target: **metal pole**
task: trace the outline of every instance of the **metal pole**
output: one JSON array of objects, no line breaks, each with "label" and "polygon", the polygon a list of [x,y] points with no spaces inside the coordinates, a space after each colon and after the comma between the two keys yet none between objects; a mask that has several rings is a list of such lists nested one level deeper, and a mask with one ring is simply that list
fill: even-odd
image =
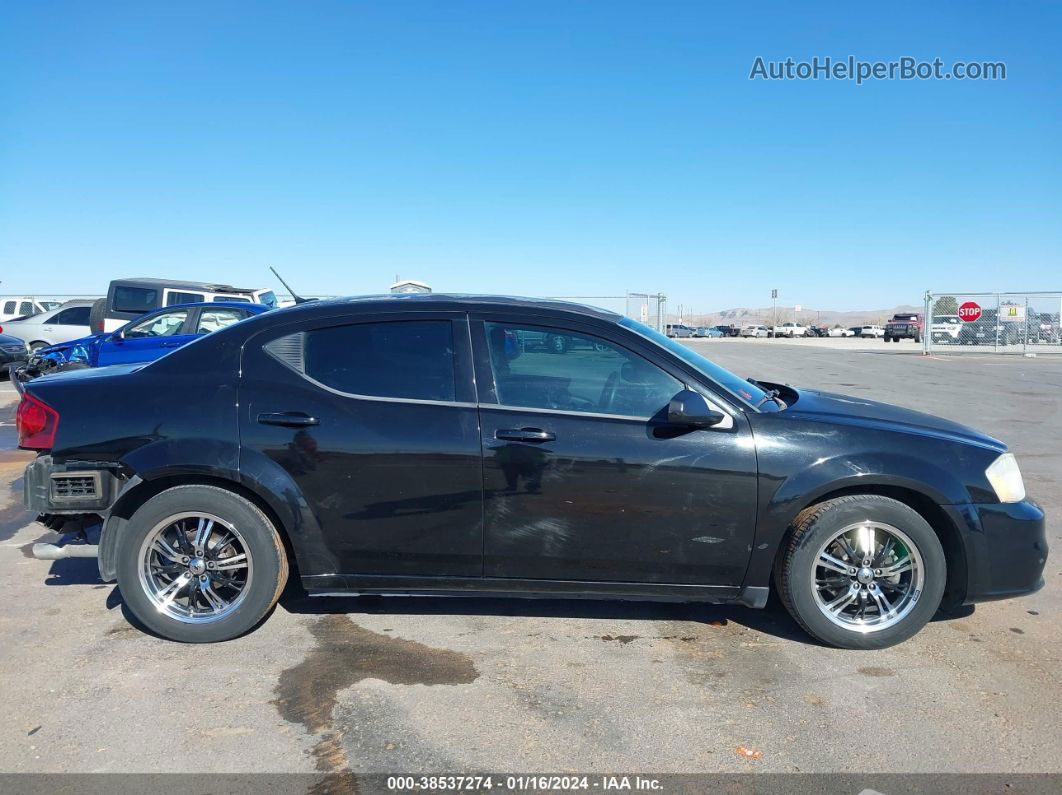
[{"label": "metal pole", "polygon": [[932,294],[928,289],[925,294],[925,305],[923,317],[923,334],[922,339],[923,355],[929,355],[931,348],[932,323],[931,310]]}]

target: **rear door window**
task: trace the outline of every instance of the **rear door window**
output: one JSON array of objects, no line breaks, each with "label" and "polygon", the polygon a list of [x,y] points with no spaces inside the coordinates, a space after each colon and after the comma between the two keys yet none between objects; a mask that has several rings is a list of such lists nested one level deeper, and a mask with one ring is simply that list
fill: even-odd
[{"label": "rear door window", "polygon": [[195,334],[207,334],[238,322],[246,318],[247,313],[241,310],[231,309],[203,309],[200,314],[195,330]]},{"label": "rear door window", "polygon": [[89,321],[90,307],[86,306],[80,306],[66,309],[59,312],[52,318],[51,322],[62,325],[66,325],[89,326]]},{"label": "rear door window", "polygon": [[28,316],[32,315],[36,313],[35,307],[34,307],[32,302],[26,301],[20,303],[19,310],[19,316]]},{"label": "rear door window", "polygon": [[264,349],[272,356],[306,377],[333,390],[357,396],[453,402],[455,398],[454,346],[451,321],[446,320],[364,322],[363,323],[328,327],[299,332],[267,343]]}]

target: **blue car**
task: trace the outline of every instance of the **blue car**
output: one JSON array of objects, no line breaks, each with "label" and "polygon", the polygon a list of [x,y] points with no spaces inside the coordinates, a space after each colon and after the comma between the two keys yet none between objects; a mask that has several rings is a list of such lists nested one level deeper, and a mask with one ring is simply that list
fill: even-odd
[{"label": "blue car", "polygon": [[63,370],[152,361],[204,335],[271,309],[266,305],[238,302],[211,302],[168,306],[143,315],[113,332],[97,334],[38,349],[27,364],[12,372],[15,383],[24,383],[38,376]]}]

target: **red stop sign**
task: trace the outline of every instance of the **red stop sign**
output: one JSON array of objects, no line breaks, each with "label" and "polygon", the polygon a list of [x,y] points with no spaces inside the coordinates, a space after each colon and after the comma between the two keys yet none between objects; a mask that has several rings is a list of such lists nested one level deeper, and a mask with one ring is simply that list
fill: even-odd
[{"label": "red stop sign", "polygon": [[967,323],[971,323],[976,321],[981,317],[982,311],[981,307],[975,302],[970,301],[962,304],[958,310],[958,314],[961,320]]}]

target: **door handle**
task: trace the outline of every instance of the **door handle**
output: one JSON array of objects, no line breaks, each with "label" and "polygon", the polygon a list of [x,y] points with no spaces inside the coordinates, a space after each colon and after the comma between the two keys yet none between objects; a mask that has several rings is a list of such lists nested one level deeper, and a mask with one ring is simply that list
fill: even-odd
[{"label": "door handle", "polygon": [[554,433],[535,428],[524,428],[522,429],[507,429],[495,431],[495,438],[499,440],[518,441],[535,443],[539,443],[549,441],[553,441],[557,438]]},{"label": "door handle", "polygon": [[183,343],[177,342],[170,341],[172,342],[162,342],[159,347],[166,348],[175,348],[180,347]]},{"label": "door handle", "polygon": [[301,412],[280,412],[278,413],[260,413],[257,418],[258,423],[268,425],[273,425],[292,428],[314,426],[320,424],[318,419]]}]

